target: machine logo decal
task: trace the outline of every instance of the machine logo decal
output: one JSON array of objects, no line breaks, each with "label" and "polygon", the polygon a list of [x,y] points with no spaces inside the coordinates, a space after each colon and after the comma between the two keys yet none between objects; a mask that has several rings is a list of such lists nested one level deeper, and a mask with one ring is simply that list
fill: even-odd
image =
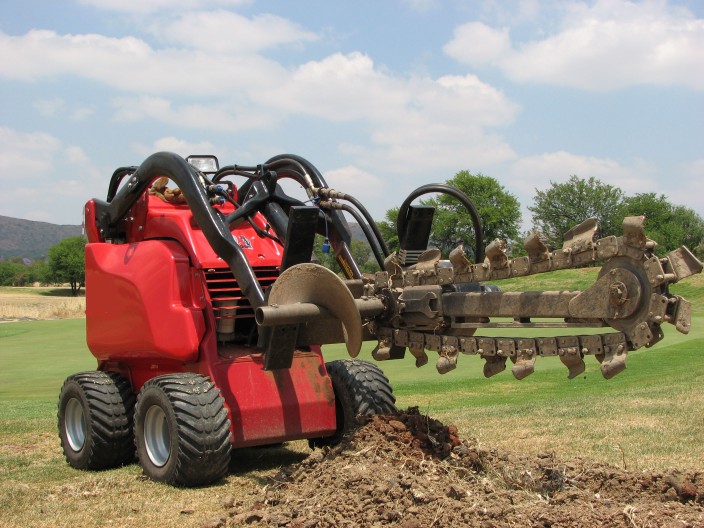
[{"label": "machine logo decal", "polygon": [[249,250],[253,249],[253,247],[251,241],[246,237],[242,235],[241,235],[237,237],[238,243],[242,249],[249,249]]}]

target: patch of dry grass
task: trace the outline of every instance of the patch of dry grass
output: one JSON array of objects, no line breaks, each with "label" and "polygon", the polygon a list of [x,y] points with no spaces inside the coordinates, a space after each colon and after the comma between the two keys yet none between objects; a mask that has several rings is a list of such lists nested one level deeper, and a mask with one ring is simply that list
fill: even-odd
[{"label": "patch of dry grass", "polygon": [[154,526],[180,528],[216,526],[232,511],[249,511],[261,497],[256,492],[277,473],[280,466],[299,462],[308,452],[306,441],[292,442],[282,447],[240,450],[233,455],[230,475],[217,485],[196,489],[180,489],[156,483],[145,478],[137,464],[101,472],[85,472],[72,469],[66,463],[61,452],[57,435],[48,428],[55,425],[46,423],[43,433],[35,430],[12,435],[10,443],[0,445],[0,525],[4,528],[16,528],[32,526],[73,527],[101,526],[106,527],[142,528]]},{"label": "patch of dry grass", "polygon": [[644,401],[625,399],[619,401],[607,399],[584,402],[589,408],[581,410],[571,401],[561,408],[560,402],[548,407],[536,405],[525,412],[508,415],[500,409],[483,409],[484,413],[457,411],[437,413],[437,417],[448,423],[455,423],[463,434],[478,438],[481,444],[513,452],[519,451],[534,455],[543,452],[554,453],[561,458],[583,457],[631,470],[644,469],[699,468],[704,457],[704,421],[701,414],[694,411],[704,408],[704,393],[695,391],[688,396],[687,400],[660,398]]},{"label": "patch of dry grass", "polygon": [[57,319],[68,318],[79,318],[85,316],[85,296],[74,297],[69,294],[65,296],[55,295],[55,288],[19,288],[15,289],[3,288],[0,292],[0,321],[29,320]]}]

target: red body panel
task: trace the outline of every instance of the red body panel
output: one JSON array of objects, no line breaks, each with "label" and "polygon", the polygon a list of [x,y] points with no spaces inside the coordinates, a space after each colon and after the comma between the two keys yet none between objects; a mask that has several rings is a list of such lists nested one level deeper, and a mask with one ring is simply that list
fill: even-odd
[{"label": "red body panel", "polygon": [[[223,319],[245,319],[249,325],[250,311],[227,266],[215,253],[194,221],[188,206],[170,204],[145,193],[135,204],[124,222],[125,244],[105,243],[96,222],[94,202],[86,204],[86,232],[90,235],[86,250],[86,288],[87,342],[101,369],[119,371],[129,378],[136,393],[147,380],[157,375],[187,371],[208,374],[221,390],[230,414],[233,443],[236,447],[274,443],[294,439],[329,436],[336,428],[335,397],[319,346],[308,352],[296,351],[291,369],[263,371],[263,355],[256,348],[230,343],[218,343],[218,328]],[[270,283],[275,280],[283,249],[271,239],[258,236],[246,221],[233,230],[233,235],[254,268],[259,280]],[[225,205],[222,212],[230,212],[233,206]],[[254,218],[264,228],[263,219]]]},{"label": "red body panel", "polygon": [[[203,269],[226,267],[222,260],[216,254],[195,222],[187,206],[183,205],[173,205],[165,202],[154,196],[148,196],[148,207],[142,230],[137,226],[137,232],[142,233],[143,239],[164,238],[171,238],[179,241],[188,252],[195,265]],[[283,250],[272,239],[259,237],[247,222],[243,222],[233,230],[233,236],[244,252],[253,267],[272,266],[280,266]],[[229,203],[218,208],[225,214],[232,212],[233,208]],[[260,223],[260,227],[264,227],[264,221],[258,215],[254,218]]]},{"label": "red body panel", "polygon": [[174,241],[151,240],[128,244],[90,243],[86,245],[86,322],[88,346],[99,361],[162,358],[186,363],[197,361],[200,342],[205,332],[204,311],[196,306],[191,297],[191,270],[188,257],[182,247]]}]

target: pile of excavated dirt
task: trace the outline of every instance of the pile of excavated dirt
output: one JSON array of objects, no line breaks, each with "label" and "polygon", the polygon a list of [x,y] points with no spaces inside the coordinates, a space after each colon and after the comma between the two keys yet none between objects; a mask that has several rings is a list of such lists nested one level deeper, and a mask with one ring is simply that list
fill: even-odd
[{"label": "pile of excavated dirt", "polygon": [[629,471],[580,459],[562,462],[549,453],[532,457],[481,447],[475,440],[461,440],[454,425],[447,426],[412,409],[394,415],[373,417],[340,446],[316,450],[300,464],[287,468],[259,490],[257,503],[245,509],[243,503],[227,505],[223,524],[300,528],[397,526],[404,528],[469,526],[487,528],[512,527],[638,527],[653,526],[678,528],[704,526],[704,471],[679,471],[647,472]]}]

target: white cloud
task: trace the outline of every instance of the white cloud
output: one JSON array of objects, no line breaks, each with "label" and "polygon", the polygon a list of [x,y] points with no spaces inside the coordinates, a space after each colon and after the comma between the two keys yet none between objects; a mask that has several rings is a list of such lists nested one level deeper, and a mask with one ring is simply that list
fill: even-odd
[{"label": "white cloud", "polygon": [[648,1],[637,3],[625,0],[599,0],[592,4],[577,2],[568,5],[561,27],[557,33],[542,39],[520,43],[511,41],[507,29],[496,29],[479,22],[472,22],[457,27],[453,38],[444,48],[446,53],[461,62],[474,66],[493,64],[514,81],[541,83],[568,86],[591,90],[610,90],[638,84],[681,85],[697,90],[704,90],[704,19],[698,19],[685,9],[668,5],[661,1]]},{"label": "white cloud", "polygon": [[36,101],[33,106],[41,116],[46,117],[54,117],[58,115],[65,107],[65,101],[60,98],[54,98],[52,99],[44,99]]},{"label": "white cloud", "polygon": [[152,25],[152,32],[167,42],[178,44],[188,48],[220,53],[250,53],[283,45],[293,45],[318,39],[314,33],[305,30],[298,25],[284,18],[275,15],[265,14],[249,18],[230,11],[219,10],[184,14],[172,21],[160,20]]},{"label": "white cloud", "polygon": [[333,188],[340,191],[351,195],[358,199],[362,200],[374,197],[381,193],[385,190],[384,182],[377,176],[357,167],[351,165],[327,171],[323,174],[328,185]]},{"label": "white cloud", "polygon": [[512,46],[508,28],[496,29],[488,26],[481,22],[470,22],[459,26],[455,29],[453,39],[445,45],[443,49],[446,54],[464,63],[476,66],[492,63],[512,52]]},{"label": "white cloud", "polygon": [[677,185],[672,185],[662,192],[671,198],[672,203],[679,205],[684,205],[697,211],[699,215],[704,217],[704,157],[682,165],[677,173],[672,175],[670,182],[675,181]]},{"label": "white cloud", "polygon": [[[425,164],[436,166],[438,158],[448,166],[464,165],[469,155],[477,163],[502,161],[514,155],[500,137],[486,132],[487,127],[503,126],[510,123],[519,107],[498,90],[470,75],[449,75],[438,78],[397,76],[377,67],[369,56],[356,52],[345,54],[338,53],[288,69],[249,50],[240,54],[227,47],[223,53],[188,49],[156,48],[133,36],[116,38],[99,35],[60,35],[51,31],[31,31],[21,36],[11,36],[0,33],[0,56],[12,58],[0,64],[0,77],[29,81],[36,81],[59,76],[73,76],[91,79],[130,94],[112,99],[116,122],[136,122],[147,119],[177,126],[226,131],[261,129],[274,126],[291,116],[303,115],[333,122],[354,122],[366,125],[374,144],[367,152],[368,159],[393,163],[418,170]],[[291,24],[289,33],[278,42],[307,38],[309,34]],[[197,103],[187,102],[184,98],[197,98]]]},{"label": "white cloud", "polygon": [[520,189],[523,194],[531,193],[532,198],[536,189],[544,190],[548,188],[551,182],[563,182],[573,175],[586,179],[593,177],[607,184],[620,188],[627,194],[632,194],[657,191],[657,185],[655,179],[657,170],[648,163],[641,160],[636,160],[629,166],[612,159],[578,155],[564,151],[558,151],[543,154],[524,157],[514,162],[510,170],[510,175],[514,188]]},{"label": "white cloud", "polygon": [[94,114],[95,109],[90,106],[78,105],[74,107],[69,107],[64,99],[60,98],[53,98],[51,99],[43,99],[35,101],[32,105],[39,114],[43,117],[55,118],[67,115],[72,121],[81,121],[85,120]]},{"label": "white cloud", "polygon": [[193,103],[189,104],[175,104],[170,100],[162,97],[150,96],[140,96],[138,97],[121,97],[113,100],[112,105],[115,110],[114,118],[116,122],[131,123],[145,120],[162,122],[168,124],[186,128],[216,131],[227,131],[263,129],[276,123],[276,119],[272,112],[253,109],[251,105],[229,101],[219,101],[208,104]]},{"label": "white cloud", "polygon": [[356,52],[346,55],[337,53],[318,61],[311,61],[293,69],[284,83],[273,85],[267,89],[251,94],[262,105],[281,109],[291,113],[312,115],[340,121],[360,119],[376,116],[381,119],[401,107],[407,102],[410,95],[405,84],[376,70],[372,60],[364,54]]},{"label": "white cloud", "polygon": [[[105,183],[99,171],[94,167],[86,153],[78,146],[64,146],[61,141],[52,135],[40,132],[27,133],[0,126],[0,209],[0,213],[7,216],[59,223],[80,224],[82,207],[88,196],[102,196],[105,192]],[[65,211],[74,211],[69,216]],[[16,178],[16,174],[21,174],[21,178]],[[57,202],[62,206],[57,209]]]},{"label": "white cloud", "polygon": [[6,191],[12,188],[18,181],[17,175],[21,175],[21,180],[30,180],[51,172],[54,154],[61,148],[61,142],[49,134],[39,132],[27,133],[0,126],[0,186]]},{"label": "white cloud", "polygon": [[346,154],[354,153],[368,167],[380,163],[394,166],[399,170],[421,170],[441,164],[445,167],[464,166],[469,158],[476,163],[495,163],[513,157],[512,151],[498,136],[487,133],[484,128],[510,124],[519,107],[500,92],[472,75],[416,78],[395,77],[375,67],[371,58],[360,53],[332,55],[320,61],[311,61],[294,70],[287,82],[251,96],[265,107],[277,107],[289,114],[302,114],[337,121],[363,121],[370,125],[371,147],[349,144],[340,146]]},{"label": "white cloud", "polygon": [[185,94],[195,97],[230,93],[237,90],[255,90],[281,80],[286,71],[273,61],[257,55],[223,55],[195,50],[155,49],[142,40],[131,36],[116,38],[93,34],[75,35],[60,35],[52,31],[33,30],[21,36],[11,36],[0,32],[0,54],[3,58],[0,68],[0,78],[31,82],[59,76],[71,76],[98,81],[112,88],[134,93],[153,94]]},{"label": "white cloud", "polygon": [[159,138],[150,145],[133,144],[133,149],[137,154],[145,158],[157,152],[167,151],[176,153],[183,157],[196,154],[213,154],[218,156],[217,148],[211,143],[206,141],[198,142],[192,142],[171,136]]},{"label": "white cloud", "polygon": [[81,147],[73,145],[66,148],[65,150],[66,156],[70,163],[77,165],[85,165],[89,163],[89,157]]},{"label": "white cloud", "polygon": [[221,6],[236,6],[248,4],[252,0],[79,0],[80,3],[102,9],[127,13],[144,14],[153,13],[159,11],[182,11]]}]

